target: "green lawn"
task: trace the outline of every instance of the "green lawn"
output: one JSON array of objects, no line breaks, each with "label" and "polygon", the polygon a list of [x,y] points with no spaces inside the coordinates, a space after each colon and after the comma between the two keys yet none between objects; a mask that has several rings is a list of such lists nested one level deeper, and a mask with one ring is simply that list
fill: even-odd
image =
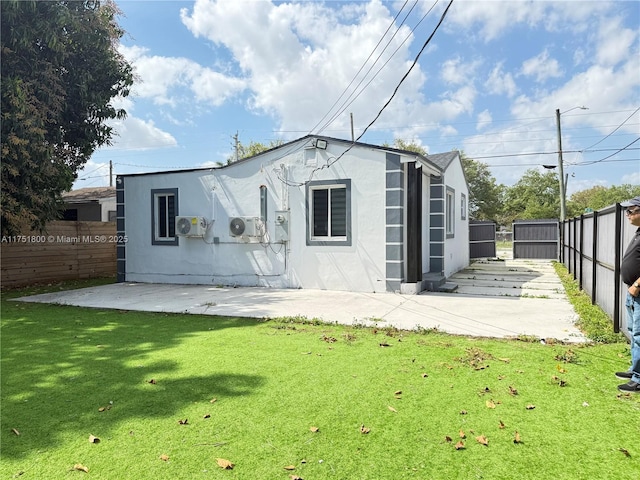
[{"label": "green lawn", "polygon": [[[640,472],[640,396],[618,395],[614,372],[628,366],[629,350],[625,343],[602,344],[587,347],[458,337],[432,332],[409,332],[305,323],[283,319],[264,322],[235,318],[126,312],[12,302],[7,299],[22,292],[3,293],[1,344],[1,478],[39,479],[93,478],[102,480],[143,479],[448,479],[638,479]],[[216,459],[225,459],[235,464],[234,469],[221,469]],[[90,434],[101,439],[96,444],[89,441]],[[475,437],[488,439],[488,445],[481,444]]]}]

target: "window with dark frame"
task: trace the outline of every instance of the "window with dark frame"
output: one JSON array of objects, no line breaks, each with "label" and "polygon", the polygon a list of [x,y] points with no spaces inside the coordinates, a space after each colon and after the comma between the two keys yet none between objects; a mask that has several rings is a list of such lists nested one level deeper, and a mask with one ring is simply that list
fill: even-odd
[{"label": "window with dark frame", "polygon": [[175,232],[175,219],[178,211],[177,198],[177,189],[154,189],[152,192],[152,245],[178,245],[178,238]]},{"label": "window with dark frame", "polygon": [[350,192],[351,186],[349,179],[329,182],[312,182],[308,185],[307,196],[308,232],[307,245],[351,245],[351,224]]}]

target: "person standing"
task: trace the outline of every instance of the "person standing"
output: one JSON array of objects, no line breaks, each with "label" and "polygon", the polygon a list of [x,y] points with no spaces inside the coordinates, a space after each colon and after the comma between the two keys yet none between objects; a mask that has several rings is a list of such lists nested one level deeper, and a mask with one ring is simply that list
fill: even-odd
[{"label": "person standing", "polygon": [[617,378],[628,379],[627,383],[618,386],[618,390],[623,392],[640,393],[640,195],[620,204],[625,210],[625,214],[631,225],[638,227],[633,238],[622,259],[620,271],[621,278],[627,287],[626,301],[627,317],[627,327],[630,333],[631,347],[631,366],[628,371],[616,373]]}]

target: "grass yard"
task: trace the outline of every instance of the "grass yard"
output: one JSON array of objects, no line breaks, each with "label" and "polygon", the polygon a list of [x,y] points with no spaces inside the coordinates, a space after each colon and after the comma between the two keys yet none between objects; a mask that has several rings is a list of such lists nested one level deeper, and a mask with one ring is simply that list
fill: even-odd
[{"label": "grass yard", "polygon": [[3,293],[1,343],[1,479],[252,479],[558,479],[638,479],[640,475],[640,397],[617,393],[614,372],[628,367],[629,349],[626,343],[579,346],[457,337],[429,331],[417,332],[325,325],[284,319],[262,322],[238,318],[111,311],[8,301],[26,291]]}]

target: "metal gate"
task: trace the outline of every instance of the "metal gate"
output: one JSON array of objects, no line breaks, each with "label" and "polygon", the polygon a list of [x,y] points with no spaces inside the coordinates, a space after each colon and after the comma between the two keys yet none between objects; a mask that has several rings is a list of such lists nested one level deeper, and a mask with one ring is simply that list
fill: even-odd
[{"label": "metal gate", "polygon": [[491,221],[469,221],[469,228],[470,252],[470,259],[479,258],[491,258],[496,257],[496,223]]},{"label": "metal gate", "polygon": [[512,223],[513,239],[513,259],[521,258],[538,259],[551,259],[558,260],[559,256],[559,221],[556,219],[542,219],[538,220],[517,220]]}]

